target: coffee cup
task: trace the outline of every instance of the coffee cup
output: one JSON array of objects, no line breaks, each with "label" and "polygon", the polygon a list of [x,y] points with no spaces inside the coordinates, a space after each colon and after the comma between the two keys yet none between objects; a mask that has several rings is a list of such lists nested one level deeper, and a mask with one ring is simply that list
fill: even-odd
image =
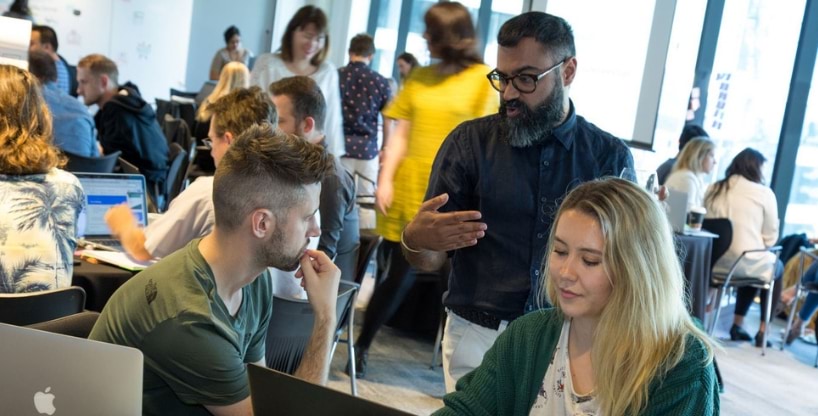
[{"label": "coffee cup", "polygon": [[703,207],[695,207],[690,209],[688,213],[687,220],[687,224],[691,229],[696,230],[701,230],[702,224],[707,210]]}]

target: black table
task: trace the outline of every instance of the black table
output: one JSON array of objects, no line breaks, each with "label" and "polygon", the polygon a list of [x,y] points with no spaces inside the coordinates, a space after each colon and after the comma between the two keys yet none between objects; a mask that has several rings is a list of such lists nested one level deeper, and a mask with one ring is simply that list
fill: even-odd
[{"label": "black table", "polygon": [[711,237],[676,234],[675,236],[678,255],[682,264],[685,277],[688,300],[688,308],[692,316],[696,317],[704,323],[711,278],[711,259],[713,242]]},{"label": "black table", "polygon": [[75,263],[73,269],[72,285],[79,286],[85,290],[86,294],[86,309],[89,310],[100,312],[110,298],[117,289],[129,279],[134,276],[135,272],[108,265],[91,263],[83,259],[78,261],[75,257]]}]

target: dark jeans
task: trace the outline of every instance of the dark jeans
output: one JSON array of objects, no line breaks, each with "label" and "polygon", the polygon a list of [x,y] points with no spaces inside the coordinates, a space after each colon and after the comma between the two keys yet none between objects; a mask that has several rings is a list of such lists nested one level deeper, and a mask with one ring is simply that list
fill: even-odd
[{"label": "dark jeans", "polygon": [[415,283],[415,273],[408,273],[411,267],[402,254],[400,243],[384,240],[382,245],[388,265],[385,271],[386,277],[376,286],[365,312],[363,328],[356,342],[357,348],[368,349],[381,326],[389,320],[395,313],[408,293]]},{"label": "dark jeans", "polygon": [[[743,287],[737,289],[736,303],[735,310],[735,315],[741,316],[745,316],[753,302],[755,297],[758,293],[759,289],[754,287]],[[775,267],[774,276],[775,284],[773,290],[772,309],[771,314],[775,310],[782,291],[782,285],[781,278],[783,274],[784,267],[782,262],[778,260]],[[769,290],[761,290],[761,314],[762,322],[766,315],[767,303],[767,296],[769,296]]]}]

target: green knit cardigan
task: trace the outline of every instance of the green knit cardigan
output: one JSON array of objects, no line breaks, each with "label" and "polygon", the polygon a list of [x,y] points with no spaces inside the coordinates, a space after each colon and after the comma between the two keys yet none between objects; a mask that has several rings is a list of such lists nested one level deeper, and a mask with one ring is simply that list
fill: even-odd
[{"label": "green knit cardigan", "polygon": [[[444,407],[433,415],[528,415],[533,404],[555,350],[564,319],[553,309],[543,311],[530,313],[514,321],[487,352],[480,366],[459,380],[456,391],[443,397]],[[706,416],[719,414],[719,396],[713,363],[704,364],[705,348],[697,338],[689,337],[682,360],[661,379],[654,380],[649,387],[649,402],[640,414],[663,416],[685,415]]]}]

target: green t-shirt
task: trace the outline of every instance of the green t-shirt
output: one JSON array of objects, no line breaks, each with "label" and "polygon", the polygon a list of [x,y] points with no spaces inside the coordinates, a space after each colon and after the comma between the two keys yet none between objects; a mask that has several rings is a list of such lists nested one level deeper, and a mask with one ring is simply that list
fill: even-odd
[{"label": "green t-shirt", "polygon": [[89,337],[95,340],[138,348],[144,353],[143,414],[209,414],[202,405],[229,405],[245,399],[250,394],[246,372],[246,363],[256,362],[264,358],[266,333],[272,309],[272,292],[270,279],[266,271],[243,289],[243,301],[235,317],[230,316],[224,304],[217,294],[213,273],[198,250],[199,238],[135,276],[117,290],[105,307]]}]

